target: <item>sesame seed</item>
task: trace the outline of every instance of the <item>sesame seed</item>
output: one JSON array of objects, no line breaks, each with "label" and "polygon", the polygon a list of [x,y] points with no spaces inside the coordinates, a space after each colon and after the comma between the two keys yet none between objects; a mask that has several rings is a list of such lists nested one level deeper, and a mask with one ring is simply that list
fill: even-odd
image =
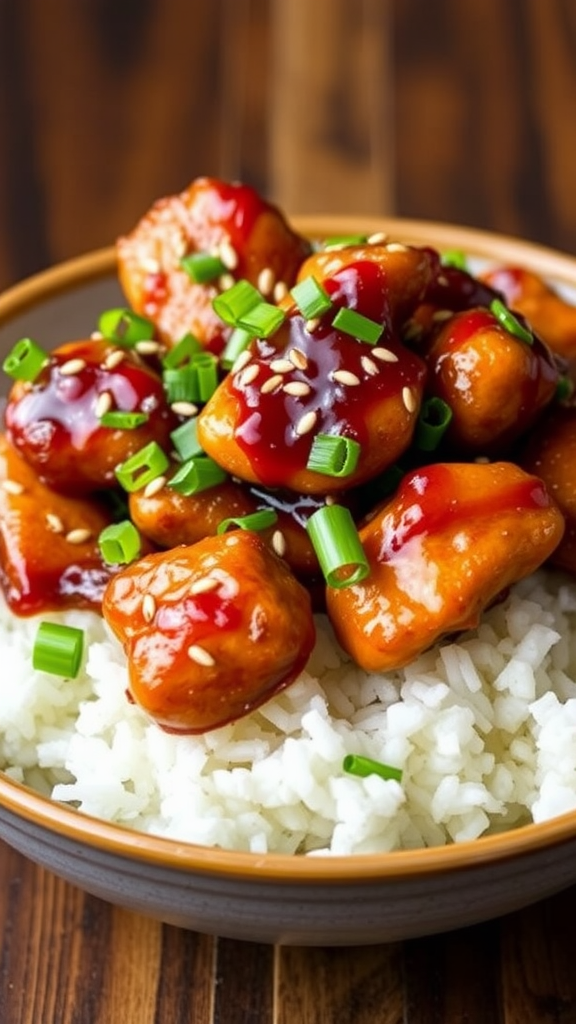
[{"label": "sesame seed", "polygon": [[59,367],[60,374],[67,376],[72,376],[81,372],[86,366],[85,360],[80,358],[73,358],[66,361]]},{"label": "sesame seed", "polygon": [[317,412],[313,411],[309,411],[302,416],[295,426],[295,431],[298,436],[302,436],[314,429],[318,416]]},{"label": "sesame seed", "polygon": [[370,357],[366,355],[362,355],[361,360],[361,365],[364,370],[368,375],[373,376],[379,373],[379,369],[377,365]]},{"label": "sesame seed", "polygon": [[231,273],[227,273],[221,275],[218,280],[218,285],[221,291],[226,291],[233,287],[235,283],[235,278]]},{"label": "sesame seed", "polygon": [[232,244],[229,240],[224,240],[219,247],[219,257],[226,268],[231,271],[237,268],[239,260],[238,254]]},{"label": "sesame seed", "polygon": [[126,353],[120,349],[113,349],[105,356],[103,363],[103,367],[110,370],[115,368],[126,358]]},{"label": "sesame seed", "polygon": [[275,373],[283,374],[291,372],[294,368],[292,363],[289,359],[281,358],[270,361],[270,369]]},{"label": "sesame seed", "polygon": [[436,282],[442,286],[449,286],[449,282],[448,278],[444,275],[439,275]]},{"label": "sesame seed", "polygon": [[93,340],[103,340],[103,335],[101,331],[95,330],[90,335],[90,339]]},{"label": "sesame seed", "polygon": [[188,656],[191,660],[204,667],[211,667],[215,665],[215,661],[211,654],[204,648],[199,645],[194,644],[189,647],[187,651]]},{"label": "sesame seed", "polygon": [[275,374],[266,380],[261,386],[260,390],[262,394],[267,394],[272,392],[282,385],[283,381],[283,376],[280,374]]},{"label": "sesame seed", "polygon": [[325,499],[325,503],[326,505],[331,506],[335,504],[336,502],[334,495],[326,495]]},{"label": "sesame seed", "polygon": [[338,369],[333,372],[332,379],[339,383],[348,386],[355,386],[360,384],[360,378],[355,374],[350,371],[343,369]]},{"label": "sesame seed", "polygon": [[413,323],[409,323],[403,333],[403,336],[406,341],[415,341],[421,338],[423,331],[423,326],[415,322],[411,322]]},{"label": "sesame seed", "polygon": [[386,244],[386,250],[392,253],[407,252],[409,247],[401,243],[395,242]]},{"label": "sesame seed", "polygon": [[237,378],[235,383],[240,387],[246,386],[254,382],[260,371],[260,366],[256,363],[251,363],[241,370],[240,373],[236,375]]},{"label": "sesame seed", "polygon": [[304,326],[307,333],[313,333],[319,325],[320,320],[317,316],[316,318],[311,318],[306,321]]},{"label": "sesame seed", "polygon": [[273,293],[276,283],[275,274],[271,267],[264,267],[258,275],[257,284],[258,289],[263,295],[268,296]]},{"label": "sesame seed", "polygon": [[305,397],[310,393],[311,389],[310,385],[303,381],[288,381],[283,387],[283,391],[287,394],[294,397]]},{"label": "sesame seed", "polygon": [[279,557],[283,557],[286,551],[286,541],[283,533],[279,530],[274,530],[271,541],[273,550]]},{"label": "sesame seed", "polygon": [[98,395],[95,406],[95,413],[97,418],[100,419],[112,408],[113,401],[111,393],[106,391]]},{"label": "sesame seed", "polygon": [[285,298],[289,290],[287,284],[283,281],[277,281],[274,286],[273,293],[273,297],[276,303],[281,301]]},{"label": "sesame seed", "polygon": [[77,528],[68,532],[65,537],[66,541],[72,544],[82,544],[91,538],[91,530],[84,528]]},{"label": "sesame seed", "polygon": [[143,491],[143,496],[146,498],[150,498],[154,496],[162,490],[166,484],[166,477],[163,475],[158,475],[146,485]]},{"label": "sesame seed", "polygon": [[308,366],[308,360],[306,354],[297,348],[292,348],[288,354],[288,358],[297,369],[306,370]]},{"label": "sesame seed", "polygon": [[387,348],[378,346],[371,350],[372,356],[379,360],[383,362],[398,362],[398,356],[393,352]]},{"label": "sesame seed", "polygon": [[238,356],[234,363],[232,367],[232,373],[237,373],[247,365],[250,361],[252,357],[250,351],[245,348]]},{"label": "sesame seed", "polygon": [[153,620],[156,612],[156,601],[152,594],[146,593],[143,598],[141,608],[144,620],[149,623]]},{"label": "sesame seed", "polygon": [[52,532],[60,534],[64,532],[64,525],[61,518],[55,513],[48,512],[45,517],[47,526]]},{"label": "sesame seed", "polygon": [[134,347],[137,352],[141,355],[155,355],[164,351],[164,346],[158,342],[151,339],[146,339],[137,342]]},{"label": "sesame seed", "polygon": [[147,273],[152,274],[156,274],[160,271],[161,267],[160,263],[157,259],[150,257],[141,257],[140,264],[141,268]]},{"label": "sesame seed", "polygon": [[182,400],[171,403],[171,410],[177,415],[185,417],[194,417],[198,412],[198,408],[194,403]]},{"label": "sesame seed", "polygon": [[384,243],[388,237],[387,233],[383,231],[379,231],[372,234],[368,237],[367,241],[369,245],[378,245]]},{"label": "sesame seed", "polygon": [[409,413],[413,413],[416,408],[416,399],[414,393],[411,388],[405,386],[402,390],[402,400],[405,407]]},{"label": "sesame seed", "polygon": [[23,493],[24,487],[21,483],[14,480],[8,479],[2,480],[2,486],[6,493],[14,495],[18,495]]},{"label": "sesame seed", "polygon": [[193,582],[190,588],[190,593],[195,596],[196,595],[208,592],[214,589],[218,586],[219,582],[215,577],[204,576]]},{"label": "sesame seed", "polygon": [[447,321],[445,320],[451,319],[453,315],[453,311],[446,309],[442,309],[440,310],[436,310],[432,315],[432,321],[437,323]]}]

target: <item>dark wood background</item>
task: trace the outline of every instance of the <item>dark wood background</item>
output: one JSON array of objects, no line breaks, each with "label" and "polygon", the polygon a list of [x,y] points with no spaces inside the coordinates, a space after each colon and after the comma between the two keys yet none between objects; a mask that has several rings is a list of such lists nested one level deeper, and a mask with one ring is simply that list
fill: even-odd
[{"label": "dark wood background", "polygon": [[[247,180],[291,213],[325,212],[391,214],[456,222],[524,237],[576,253],[576,0],[143,0],[0,0],[0,289],[57,261],[109,244],[134,223],[156,197],[179,190],[200,173]],[[498,921],[445,936],[362,950],[274,949],[195,935],[145,920],[80,893],[2,846],[0,852],[0,1021],[4,1024],[324,1024],[571,1024],[576,1021],[574,950],[575,890]]]}]

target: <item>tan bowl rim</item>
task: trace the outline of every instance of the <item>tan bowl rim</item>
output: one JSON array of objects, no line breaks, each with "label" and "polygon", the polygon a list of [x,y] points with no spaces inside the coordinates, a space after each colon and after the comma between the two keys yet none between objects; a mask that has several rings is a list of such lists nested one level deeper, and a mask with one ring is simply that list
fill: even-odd
[{"label": "tan bowl rim", "polygon": [[[572,843],[576,840],[576,810],[550,820],[460,843],[443,846],[374,854],[300,856],[272,853],[263,854],[222,850],[151,835],[100,820],[50,800],[0,772],[0,804],[6,811],[53,834],[121,858],[153,864],[168,869],[223,878],[291,884],[306,883],[316,886],[435,876],[526,856],[536,851]],[[307,215],[289,218],[296,229],[311,237],[325,237],[337,234],[386,232],[395,240],[444,248],[459,248],[473,256],[485,257],[497,262],[515,263],[567,284],[576,284],[576,259],[540,245],[484,231],[442,223],[397,218]],[[78,287],[114,273],[116,265],[115,248],[109,247],[71,259],[36,275],[0,294],[0,321],[6,323],[29,308],[72,287]]]}]

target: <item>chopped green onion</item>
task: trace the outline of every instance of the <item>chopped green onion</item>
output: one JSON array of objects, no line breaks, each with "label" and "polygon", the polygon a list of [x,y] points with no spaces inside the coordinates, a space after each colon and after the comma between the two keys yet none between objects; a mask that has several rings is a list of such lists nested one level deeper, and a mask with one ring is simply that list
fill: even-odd
[{"label": "chopped green onion", "polygon": [[202,352],[193,357],[191,365],[197,372],[198,401],[205,404],[212,395],[218,386],[218,361],[216,356],[209,352]]},{"label": "chopped green onion", "polygon": [[306,468],[312,471],[335,477],[345,477],[350,475],[355,471],[361,451],[361,445],[353,439],[337,435],[321,434],[314,436]]},{"label": "chopped green onion", "polygon": [[403,774],[401,769],[380,762],[365,756],[356,754],[350,754],[345,756],[342,763],[342,767],[345,772],[361,777],[365,777],[372,774],[378,775],[384,779],[389,780],[401,781]]},{"label": "chopped green onion", "polygon": [[231,526],[246,530],[257,532],[264,530],[276,523],[278,517],[276,512],[271,509],[263,509],[256,512],[243,516],[226,518],[220,522],[217,528],[217,533],[222,534]]},{"label": "chopped green onion", "polygon": [[227,270],[220,257],[207,253],[197,252],[186,256],[180,260],[180,265],[187,273],[194,283],[205,283],[218,278]]},{"label": "chopped green onion", "polygon": [[467,270],[468,264],[466,255],[463,250],[453,249],[443,253],[441,257],[441,261],[444,266],[453,267],[463,270]]},{"label": "chopped green onion", "polygon": [[370,344],[375,344],[380,338],[384,330],[384,326],[368,318],[354,310],[342,306],[332,321],[335,328],[353,336],[360,341]]},{"label": "chopped green onion", "polygon": [[301,281],[292,288],[290,293],[302,315],[308,320],[321,316],[331,308],[332,302],[328,294],[322,285],[318,283],[314,277],[310,276]]},{"label": "chopped green onion", "polygon": [[30,338],[21,338],[14,346],[3,362],[2,367],[3,371],[14,379],[22,381],[34,381],[48,361],[48,356],[45,351]]},{"label": "chopped green onion", "polygon": [[188,363],[183,366],[165,369],[162,377],[169,404],[179,401],[205,402],[210,398],[218,385],[218,361],[216,356],[210,352],[202,351],[193,355]]},{"label": "chopped green onion", "polygon": [[334,588],[342,588],[358,583],[369,574],[370,568],[350,511],[347,507],[335,504],[324,506],[316,511],[307,521],[306,528],[327,583]]},{"label": "chopped green onion", "polygon": [[39,624],[32,652],[32,662],[34,669],[68,678],[75,678],[78,673],[82,659],[84,643],[84,634],[82,630],[75,627],[44,621]]},{"label": "chopped green onion", "polygon": [[100,533],[98,540],[100,550],[103,560],[110,564],[127,564],[139,556],[141,548],[141,539],[138,530],[129,519],[124,521],[112,524],[103,529]]},{"label": "chopped green onion", "polygon": [[116,468],[116,477],[121,485],[127,492],[131,493],[145,487],[155,479],[163,474],[169,466],[169,459],[157,442],[152,441],[137,452],[127,460]]},{"label": "chopped green onion", "polygon": [[237,326],[247,331],[258,337],[267,338],[279,328],[285,319],[285,313],[279,307],[261,300],[251,308],[237,320]]},{"label": "chopped green onion", "polygon": [[191,333],[187,333],[180,339],[172,349],[170,349],[163,359],[162,364],[164,368],[169,369],[177,368],[190,361],[191,357],[204,350],[200,341]]},{"label": "chopped green onion", "polygon": [[418,448],[423,451],[434,451],[438,446],[452,419],[453,414],[449,405],[439,397],[434,396],[427,399],[423,404],[416,424],[415,437],[415,442]]},{"label": "chopped green onion", "polygon": [[559,377],[556,388],[556,399],[559,401],[564,401],[572,396],[574,389],[574,385],[571,379],[565,375]]},{"label": "chopped green onion", "polygon": [[240,280],[231,287],[213,299],[212,304],[215,311],[224,322],[234,327],[238,325],[239,320],[244,316],[254,307],[262,302],[262,297],[259,291],[247,280]]},{"label": "chopped green onion", "polygon": [[170,433],[170,437],[179,456],[184,461],[202,454],[203,450],[198,440],[197,431],[198,422],[195,417],[186,421]]},{"label": "chopped green onion", "polygon": [[105,311],[100,316],[98,323],[98,328],[103,337],[125,347],[129,348],[141,341],[154,339],[154,325],[147,319],[126,308],[117,308]]},{"label": "chopped green onion", "polygon": [[202,455],[188,459],[168,481],[168,486],[185,496],[196,494],[222,483],[227,477],[226,472],[208,456]]},{"label": "chopped green onion", "polygon": [[147,422],[149,417],[147,413],[141,412],[132,412],[116,410],[110,410],[100,417],[101,426],[119,429],[134,429],[142,425]]},{"label": "chopped green onion", "polygon": [[253,339],[253,335],[250,331],[237,327],[232,332],[220,357],[220,364],[224,369],[229,370],[232,368],[238,357],[249,345]]},{"label": "chopped green onion", "polygon": [[500,299],[494,299],[490,305],[490,310],[504,328],[509,333],[526,343],[532,346],[534,338],[532,334],[505,305]]},{"label": "chopped green onion", "polygon": [[339,246],[345,247],[355,245],[361,245],[367,242],[367,236],[359,234],[350,234],[346,235],[333,236],[323,240],[323,244],[324,248],[329,248]]}]

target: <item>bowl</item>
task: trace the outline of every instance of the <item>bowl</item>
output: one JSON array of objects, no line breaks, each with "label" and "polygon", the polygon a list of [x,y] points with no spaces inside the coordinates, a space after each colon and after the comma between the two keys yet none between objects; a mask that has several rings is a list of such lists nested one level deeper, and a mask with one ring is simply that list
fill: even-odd
[{"label": "bowl", "polygon": [[[576,883],[576,811],[546,822],[448,846],[372,855],[307,857],[231,852],[144,835],[91,817],[46,798],[0,773],[0,836],[20,853],[93,895],[164,922],[205,933],[259,942],[315,946],[360,945],[404,940],[471,925],[516,910]],[[33,277],[0,296],[0,353],[3,357],[17,338],[28,334],[48,345],[84,336],[102,309],[123,303],[116,277],[114,251],[109,248],[75,259]],[[554,281],[567,290],[576,288],[576,260],[538,246],[475,230],[427,222],[364,218],[304,217],[292,219],[297,228],[311,237],[383,230],[404,242],[463,250],[476,259],[518,263]]]}]

